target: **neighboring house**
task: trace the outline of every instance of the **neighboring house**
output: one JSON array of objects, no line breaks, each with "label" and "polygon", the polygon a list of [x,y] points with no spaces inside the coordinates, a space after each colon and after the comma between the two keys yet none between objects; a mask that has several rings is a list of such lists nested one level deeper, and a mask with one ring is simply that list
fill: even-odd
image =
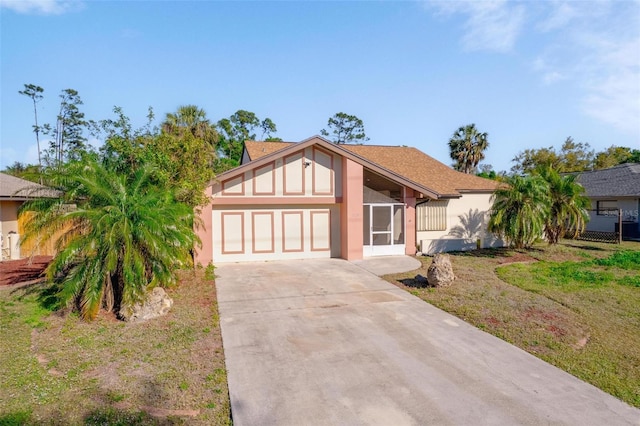
[{"label": "neighboring house", "polygon": [[[17,240],[16,236],[20,234],[21,229],[18,218],[18,208],[26,201],[38,197],[49,197],[54,194],[51,189],[45,186],[6,174],[0,172],[0,230],[2,250],[2,259],[20,257],[20,251],[17,245]],[[10,239],[14,244],[10,247]]]},{"label": "neighboring house", "polygon": [[487,212],[491,204],[490,198],[497,182],[458,172],[414,148],[364,145],[336,145],[321,137],[316,136],[298,143],[282,142],[245,142],[241,165],[220,175],[206,190],[212,202],[201,211],[202,225],[198,231],[203,244],[195,259],[200,263],[240,261],[336,257],[352,260],[375,255],[415,254],[417,248],[429,253],[474,248],[479,238],[484,246],[501,244],[486,233]]},{"label": "neighboring house", "polygon": [[639,216],[640,204],[640,163],[626,163],[611,168],[580,173],[577,180],[585,189],[586,194],[591,200],[590,220],[587,226],[587,230],[592,231],[617,232],[619,227],[618,222],[619,211],[622,211],[623,238],[640,238]]}]

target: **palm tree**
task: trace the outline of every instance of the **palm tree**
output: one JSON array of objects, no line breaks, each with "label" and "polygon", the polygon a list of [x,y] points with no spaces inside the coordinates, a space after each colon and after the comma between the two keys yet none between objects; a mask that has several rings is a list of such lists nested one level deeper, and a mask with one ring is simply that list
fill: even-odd
[{"label": "palm tree", "polygon": [[68,305],[75,305],[84,319],[94,319],[101,307],[118,314],[121,308],[140,300],[151,287],[168,285],[175,281],[174,269],[190,263],[190,251],[198,240],[193,231],[193,210],[187,205],[175,202],[172,192],[152,184],[152,170],[145,165],[129,175],[117,173],[92,159],[85,158],[82,162],[68,164],[52,181],[65,192],[61,198],[35,200],[24,204],[20,212],[32,211],[32,218],[26,225],[24,241],[40,237],[48,239],[64,230],[64,234],[56,242],[57,254],[46,270],[47,277],[60,284],[60,300]]},{"label": "palm tree", "polygon": [[547,192],[548,186],[544,180],[539,176],[524,177],[518,176],[512,176],[505,181],[506,185],[497,189],[493,195],[493,203],[488,226],[489,231],[495,233],[506,240],[518,249],[530,247],[543,233],[550,209],[549,197]]},{"label": "palm tree", "polygon": [[550,199],[550,210],[544,226],[545,236],[549,244],[557,244],[560,238],[568,235],[572,238],[576,237],[585,230],[586,223],[589,219],[587,209],[590,204],[589,198],[584,195],[584,189],[580,184],[575,181],[577,175],[569,175],[561,176],[557,171],[550,167],[541,167],[536,170],[536,174],[546,181],[548,189],[548,195]]},{"label": "palm tree", "polygon": [[488,136],[487,132],[481,133],[476,129],[475,124],[470,124],[459,128],[449,140],[450,156],[455,162],[453,167],[457,170],[469,174],[474,173],[478,164],[485,158],[484,151],[489,147]]},{"label": "palm tree", "polygon": [[175,113],[167,113],[164,121],[161,125],[163,132],[176,135],[181,135],[184,131],[188,131],[195,137],[206,140],[214,148],[218,140],[218,134],[215,128],[209,121],[206,116],[206,112],[202,109],[194,105],[185,105],[179,107]]}]

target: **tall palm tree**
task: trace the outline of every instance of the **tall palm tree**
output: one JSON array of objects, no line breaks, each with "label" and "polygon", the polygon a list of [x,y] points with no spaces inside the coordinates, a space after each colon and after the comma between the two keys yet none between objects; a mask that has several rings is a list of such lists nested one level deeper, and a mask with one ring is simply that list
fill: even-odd
[{"label": "tall palm tree", "polygon": [[493,195],[493,203],[488,226],[489,231],[495,233],[517,248],[529,248],[543,233],[550,209],[547,183],[539,176],[524,177],[518,176],[512,176],[505,181],[506,185],[497,189]]},{"label": "tall palm tree", "polygon": [[172,192],[152,184],[152,173],[149,167],[144,166],[130,175],[118,174],[92,159],[85,158],[83,162],[70,164],[52,179],[65,192],[61,198],[35,200],[24,204],[20,212],[32,211],[32,219],[26,224],[24,242],[42,235],[46,240],[62,230],[67,231],[56,242],[57,255],[46,270],[48,278],[61,284],[59,295],[62,301],[76,307],[84,319],[94,319],[101,307],[118,314],[121,308],[140,300],[148,289],[157,286],[166,286],[175,280],[174,269],[190,263],[190,250],[198,240],[193,230],[193,210],[187,205],[175,202]]},{"label": "tall palm tree", "polygon": [[557,171],[552,168],[547,166],[536,169],[536,174],[546,181],[548,189],[548,196],[550,199],[550,210],[544,226],[545,236],[549,244],[557,244],[560,239],[567,235],[573,238],[577,237],[585,229],[586,223],[589,219],[587,209],[590,204],[589,198],[584,195],[584,189],[576,180],[577,175],[569,175],[561,176]]},{"label": "tall palm tree", "polygon": [[450,156],[455,162],[453,167],[457,170],[469,174],[474,173],[478,164],[485,158],[484,151],[489,147],[488,134],[479,132],[473,123],[459,128],[449,140]]},{"label": "tall palm tree", "polygon": [[186,131],[190,132],[195,137],[206,140],[214,148],[218,139],[218,134],[215,128],[209,121],[206,116],[206,112],[202,109],[194,105],[184,105],[179,107],[175,113],[167,113],[164,121],[161,126],[163,132],[176,135],[180,135]]}]

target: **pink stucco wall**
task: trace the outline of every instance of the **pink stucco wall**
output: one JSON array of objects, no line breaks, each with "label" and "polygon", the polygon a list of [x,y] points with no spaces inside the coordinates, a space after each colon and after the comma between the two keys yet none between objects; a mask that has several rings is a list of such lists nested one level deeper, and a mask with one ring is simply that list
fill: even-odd
[{"label": "pink stucco wall", "polygon": [[406,231],[405,252],[408,255],[415,255],[416,251],[416,226],[415,219],[416,217],[415,212],[416,200],[414,190],[407,188],[405,190],[405,227]]},{"label": "pink stucco wall", "polygon": [[196,247],[195,254],[195,264],[201,264],[202,266],[206,266],[213,261],[213,238],[212,215],[212,202],[211,198],[212,192],[212,186],[210,186],[205,189],[205,193],[211,200],[206,206],[202,207],[198,215],[199,219],[196,224],[195,228],[195,232],[201,241],[201,247]]},{"label": "pink stucco wall", "polygon": [[340,222],[341,230],[341,257],[347,260],[358,260],[363,258],[363,166],[347,158],[343,157],[342,162],[342,170],[343,174],[342,185],[343,202],[341,208],[341,218]]}]

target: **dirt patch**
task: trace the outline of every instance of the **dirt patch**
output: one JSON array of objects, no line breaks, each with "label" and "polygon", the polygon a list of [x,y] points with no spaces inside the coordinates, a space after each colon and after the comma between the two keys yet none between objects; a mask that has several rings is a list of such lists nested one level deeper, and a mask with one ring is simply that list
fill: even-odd
[{"label": "dirt patch", "polygon": [[525,253],[515,252],[513,255],[504,257],[498,257],[498,265],[504,265],[514,263],[527,263],[536,262],[537,259]]},{"label": "dirt patch", "polygon": [[17,260],[5,261],[0,262],[0,286],[11,285],[42,279],[44,271],[53,258],[50,256],[35,256],[32,258],[26,258]]}]

